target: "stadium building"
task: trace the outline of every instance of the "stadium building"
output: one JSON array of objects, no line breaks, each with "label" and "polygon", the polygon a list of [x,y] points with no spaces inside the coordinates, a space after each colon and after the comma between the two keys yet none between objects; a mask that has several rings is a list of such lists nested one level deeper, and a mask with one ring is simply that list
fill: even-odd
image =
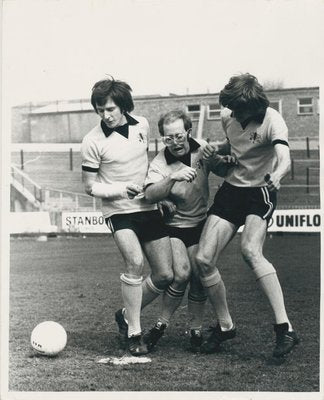
[{"label": "stadium building", "polygon": [[[12,112],[12,143],[80,143],[85,134],[90,131],[97,122],[98,118],[91,105],[89,99],[78,99],[78,100],[30,103],[13,107]],[[135,106],[134,114],[141,115],[147,118],[150,124],[152,139],[159,137],[157,122],[161,114],[172,109],[178,108],[185,109],[193,119],[193,131],[195,135],[213,140],[221,139],[223,134],[220,119],[219,93],[207,93],[203,94],[181,95],[171,94],[167,96],[156,95],[134,96]],[[307,137],[318,142],[319,124],[319,87],[306,87],[302,88],[277,89],[266,91],[272,106],[282,114],[289,128],[290,138],[302,140]]]},{"label": "stadium building", "polygon": [[[30,103],[13,107],[12,112],[11,193],[12,231],[17,233],[35,229],[36,211],[44,213],[38,218],[40,222],[46,220],[46,226],[42,225],[39,229],[57,229],[61,231],[102,231],[106,229],[99,215],[100,201],[85,194],[81,177],[81,168],[80,145],[83,138],[100,120],[94,111],[88,98],[78,100]],[[320,206],[319,183],[319,87],[314,87],[268,90],[267,94],[272,106],[282,114],[288,126],[292,161],[291,173],[284,178],[279,198],[278,209],[296,211],[278,214],[278,220],[271,229],[300,229],[304,222],[290,226],[290,221],[305,221],[315,221],[309,229],[320,229],[319,215],[318,210]],[[214,141],[224,137],[220,119],[219,93],[206,93],[204,94],[134,96],[135,106],[134,114],[145,116],[150,123],[151,131],[150,160],[162,146],[158,131],[157,122],[161,114],[175,108],[186,109],[193,121],[193,135]],[[210,180],[211,194],[215,193],[222,179],[212,176]],[[308,209],[307,216],[303,210]],[[28,211],[32,214],[29,218]]]}]

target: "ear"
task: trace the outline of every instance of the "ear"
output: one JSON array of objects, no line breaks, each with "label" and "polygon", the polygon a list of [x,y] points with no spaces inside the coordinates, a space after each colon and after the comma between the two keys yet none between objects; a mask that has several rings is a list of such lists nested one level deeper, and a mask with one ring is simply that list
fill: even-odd
[{"label": "ear", "polygon": [[192,128],[189,128],[187,132],[187,139],[189,139],[192,131]]}]

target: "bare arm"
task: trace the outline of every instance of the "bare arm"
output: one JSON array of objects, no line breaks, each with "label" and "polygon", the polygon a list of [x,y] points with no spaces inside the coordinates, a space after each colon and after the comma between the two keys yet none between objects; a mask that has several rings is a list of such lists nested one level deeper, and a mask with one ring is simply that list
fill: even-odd
[{"label": "bare arm", "polygon": [[266,175],[265,179],[267,186],[270,191],[275,191],[280,189],[280,182],[289,171],[291,166],[290,151],[288,146],[278,143],[274,147],[277,161],[276,166],[273,172]]},{"label": "bare arm", "polygon": [[[238,164],[235,157],[230,155],[230,147],[229,143],[226,139],[225,141],[215,145],[208,144],[204,147],[203,152],[203,159],[208,165],[209,170],[215,174],[222,177],[226,177],[229,168],[236,166]],[[228,154],[226,155],[219,155],[221,154]]]},{"label": "bare arm", "polygon": [[208,162],[208,166],[210,171],[217,175],[221,177],[225,177],[227,174],[230,168],[237,166],[238,164],[236,157],[231,155],[221,156],[217,154],[215,155],[214,153],[214,156],[205,161]]},{"label": "bare arm", "polygon": [[95,172],[82,171],[82,180],[84,184],[85,192],[92,196],[109,199],[110,200],[116,200],[124,198],[132,199],[140,193],[142,192],[142,188],[136,184],[132,183],[117,182],[112,184],[102,183],[97,181],[97,173]]},{"label": "bare arm", "polygon": [[155,203],[163,199],[167,198],[175,182],[182,181],[191,182],[197,175],[196,169],[187,166],[175,172],[165,178],[155,183],[150,184],[146,187],[145,192],[145,196],[147,200],[151,203]]}]

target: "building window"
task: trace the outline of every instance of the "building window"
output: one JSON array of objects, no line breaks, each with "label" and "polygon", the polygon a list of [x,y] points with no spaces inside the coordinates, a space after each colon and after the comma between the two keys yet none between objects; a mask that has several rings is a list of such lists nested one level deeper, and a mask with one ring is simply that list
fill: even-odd
[{"label": "building window", "polygon": [[309,97],[305,98],[300,98],[298,99],[297,108],[297,113],[300,115],[306,115],[313,114],[313,98]]},{"label": "building window", "polygon": [[219,120],[220,118],[221,107],[220,106],[218,103],[213,103],[215,104],[209,104],[207,110],[207,116],[208,120]]},{"label": "building window", "polygon": [[192,120],[199,120],[200,112],[201,107],[200,104],[197,104],[193,105],[187,105],[187,112]]},{"label": "building window", "polygon": [[276,110],[281,114],[282,112],[282,100],[270,100],[270,107]]},{"label": "building window", "polygon": [[318,97],[317,100],[317,114],[320,114],[320,102]]}]

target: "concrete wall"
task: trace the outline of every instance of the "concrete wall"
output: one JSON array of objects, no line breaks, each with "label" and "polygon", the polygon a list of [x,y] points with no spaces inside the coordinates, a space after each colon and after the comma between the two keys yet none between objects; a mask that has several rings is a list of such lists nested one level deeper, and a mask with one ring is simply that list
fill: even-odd
[{"label": "concrete wall", "polygon": [[[96,113],[90,109],[67,111],[54,111],[42,111],[43,105],[50,105],[56,102],[48,103],[31,104],[14,107],[12,114],[12,142],[23,143],[33,142],[38,143],[79,143],[87,132],[98,123],[99,119]],[[282,114],[288,126],[291,137],[305,138],[307,136],[318,139],[319,131],[319,119],[318,106],[319,88],[297,88],[295,89],[282,89],[267,91],[269,101],[279,101]],[[207,106],[218,103],[218,93],[210,94],[155,96],[134,97],[135,107],[134,114],[145,116],[149,121],[151,129],[151,139],[159,137],[157,125],[159,117],[163,113],[176,108],[186,110],[187,106],[199,104],[206,107],[203,128],[203,137],[213,140],[222,138],[223,136],[220,120],[207,118]],[[314,105],[312,115],[298,115],[297,110],[298,98],[312,97]],[[193,121],[193,134],[196,135],[198,125],[198,121]],[[74,99],[66,104],[77,103]]]},{"label": "concrete wall", "polygon": [[36,142],[45,143],[77,143],[81,141],[84,135],[90,131],[99,121],[99,116],[94,112],[84,111],[82,112],[71,112],[67,113],[61,112],[57,113],[31,114],[30,118],[31,120],[31,142],[38,143]]}]

